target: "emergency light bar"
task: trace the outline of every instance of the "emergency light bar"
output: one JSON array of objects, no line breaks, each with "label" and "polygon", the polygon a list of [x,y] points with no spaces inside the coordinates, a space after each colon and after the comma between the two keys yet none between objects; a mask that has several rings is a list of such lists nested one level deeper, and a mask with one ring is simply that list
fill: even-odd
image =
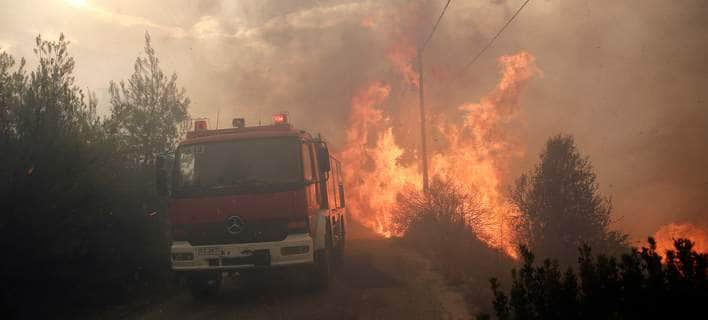
[{"label": "emergency light bar", "polygon": [[205,120],[195,120],[194,123],[194,131],[202,131],[207,130],[207,121]]},{"label": "emergency light bar", "polygon": [[276,113],[278,114],[273,114],[272,119],[274,124],[279,125],[288,123],[288,114],[286,113]]}]

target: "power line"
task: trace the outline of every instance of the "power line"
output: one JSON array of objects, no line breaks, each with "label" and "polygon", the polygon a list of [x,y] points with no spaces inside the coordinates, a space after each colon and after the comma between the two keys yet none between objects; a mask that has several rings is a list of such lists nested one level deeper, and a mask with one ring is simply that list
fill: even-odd
[{"label": "power line", "polygon": [[449,5],[451,2],[451,0],[448,0],[441,12],[430,33],[426,39],[423,44],[419,49],[421,53],[426,47],[429,41],[430,41],[434,34]]},{"label": "power line", "polygon": [[487,45],[480,50],[468,63],[463,66],[460,73],[463,73],[465,69],[466,69],[476,62],[487,49],[490,48],[493,43],[500,35],[511,23],[528,3],[531,1],[529,0],[525,0],[524,2],[516,11],[510,18],[494,36],[487,44]]}]

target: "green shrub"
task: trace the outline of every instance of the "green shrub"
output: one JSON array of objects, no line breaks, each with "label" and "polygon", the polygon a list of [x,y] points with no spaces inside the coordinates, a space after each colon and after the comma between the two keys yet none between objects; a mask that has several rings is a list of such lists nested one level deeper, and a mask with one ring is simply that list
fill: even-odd
[{"label": "green shrub", "polygon": [[534,254],[525,247],[520,248],[523,261],[521,268],[512,270],[512,285],[508,294],[502,291],[496,278],[491,280],[491,286],[494,296],[493,305],[498,319],[637,319],[660,318],[701,318],[703,305],[708,299],[708,255],[693,251],[693,243],[686,239],[677,239],[674,244],[675,250],[666,251],[665,260],[657,253],[655,240],[648,238],[649,246],[623,254],[619,259],[601,254],[593,256],[590,247],[584,245],[580,250],[577,272],[570,268],[561,273],[557,262],[547,259],[539,266],[534,265]]}]

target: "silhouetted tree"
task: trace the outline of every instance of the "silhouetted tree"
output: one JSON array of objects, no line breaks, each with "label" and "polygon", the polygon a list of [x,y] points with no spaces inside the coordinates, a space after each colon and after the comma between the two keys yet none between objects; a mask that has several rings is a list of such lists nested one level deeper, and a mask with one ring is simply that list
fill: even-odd
[{"label": "silhouetted tree", "polygon": [[517,181],[511,193],[511,198],[521,212],[516,224],[521,239],[535,252],[542,257],[557,256],[563,265],[571,264],[577,256],[576,248],[586,243],[602,252],[618,252],[625,244],[626,236],[609,229],[611,208],[610,200],[599,195],[596,178],[589,160],[580,155],[571,136],[558,135],[549,139],[544,150],[540,156],[540,163],[530,172],[521,176]]},{"label": "silhouetted tree", "polygon": [[138,138],[127,128],[118,134],[115,123],[104,123],[96,114],[96,100],[77,86],[73,74],[75,61],[68,52],[68,42],[62,34],[57,41],[47,41],[37,36],[35,52],[39,62],[28,74],[24,70],[24,59],[18,65],[9,54],[0,51],[0,249],[7,258],[0,265],[0,302],[9,317],[30,315],[37,312],[53,313],[58,306],[75,308],[80,305],[123,303],[149,290],[165,288],[169,262],[163,215],[147,215],[160,207],[152,183],[153,171],[125,160],[122,147],[133,143],[128,137]]},{"label": "silhouetted tree", "polygon": [[[144,256],[140,259],[136,259],[145,274],[166,281],[168,276],[163,267],[169,264],[168,249],[169,243],[168,218],[165,214],[156,216],[151,221],[152,225],[142,225],[146,213],[164,211],[165,206],[164,199],[157,196],[154,181],[154,161],[157,155],[174,150],[181,133],[181,124],[189,119],[188,110],[190,102],[185,89],[177,87],[177,74],[168,75],[162,70],[159,59],[152,43],[150,35],[146,31],[145,38],[144,52],[136,58],[131,76],[127,79],[117,82],[111,81],[109,87],[111,114],[105,125],[110,137],[117,149],[113,158],[127,167],[114,182],[114,186],[122,197],[120,204],[126,212],[139,212],[143,215],[130,216],[130,222],[136,225],[140,225],[142,229],[130,230],[138,237],[150,241],[149,247],[140,251]],[[144,264],[151,259],[154,263]]]},{"label": "silhouetted tree", "polygon": [[[0,172],[0,250],[9,257],[0,266],[0,277],[3,281],[3,295],[8,299],[18,299],[41,286],[44,293],[54,292],[75,280],[74,275],[81,272],[92,260],[91,241],[98,227],[97,221],[110,207],[110,181],[104,178],[105,161],[113,148],[105,144],[102,128],[95,112],[95,100],[88,96],[75,84],[73,75],[74,61],[68,52],[68,42],[62,34],[57,41],[46,41],[37,36],[34,52],[38,59],[37,65],[28,75],[24,73],[23,62],[11,72],[14,60],[4,52],[0,58],[0,103],[2,107],[2,127],[3,133]],[[56,286],[46,286],[50,278]]]},{"label": "silhouetted tree", "polygon": [[4,195],[8,194],[11,183],[12,176],[11,171],[7,169],[13,166],[16,151],[16,134],[17,112],[20,106],[21,100],[21,95],[25,86],[27,76],[24,71],[25,59],[20,60],[19,66],[15,68],[16,62],[12,56],[5,52],[0,52],[0,151],[0,188],[0,194]]},{"label": "silhouetted tree", "polygon": [[150,35],[145,32],[145,55],[137,57],[134,66],[134,72],[127,81],[111,82],[109,87],[110,101],[112,106],[109,127],[112,133],[121,136],[120,143],[121,151],[132,161],[137,164],[149,165],[153,162],[156,155],[173,149],[179,137],[179,130],[178,125],[188,119],[188,109],[190,102],[184,90],[177,87],[177,75],[166,76],[160,67],[158,58],[152,46]]},{"label": "silhouetted tree", "polygon": [[5,52],[0,52],[0,138],[3,145],[9,142],[8,139],[13,135],[16,113],[20,103],[20,96],[25,84],[26,78],[24,67],[25,63],[24,59],[20,60],[19,66],[15,70],[11,70],[15,67],[16,62],[14,58]]},{"label": "silhouetted tree", "polygon": [[[62,34],[57,42],[43,40],[37,36],[35,52],[39,62],[27,77],[23,74],[22,63],[11,77],[10,85],[2,89],[4,102],[9,100],[11,105],[5,128],[7,134],[4,138],[11,151],[3,155],[5,162],[1,169],[7,179],[0,182],[4,185],[3,217],[6,227],[43,227],[64,225],[81,226],[82,215],[74,213],[86,210],[99,210],[102,199],[94,196],[98,189],[85,184],[92,181],[97,156],[102,152],[101,146],[102,132],[99,121],[95,114],[95,101],[86,98],[82,90],[75,85],[73,75],[74,61],[67,51],[68,43]],[[58,241],[52,241],[57,234],[53,232],[45,232],[42,236],[48,246],[60,245]],[[23,229],[8,229],[5,233]]]}]

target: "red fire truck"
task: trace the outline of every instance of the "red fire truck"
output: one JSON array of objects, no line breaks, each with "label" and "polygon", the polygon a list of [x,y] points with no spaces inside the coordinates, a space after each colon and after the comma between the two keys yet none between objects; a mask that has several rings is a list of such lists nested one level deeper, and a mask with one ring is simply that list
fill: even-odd
[{"label": "red fire truck", "polygon": [[197,297],[211,295],[218,290],[223,276],[232,273],[247,277],[250,271],[286,267],[299,268],[314,286],[323,287],[327,285],[330,274],[330,265],[342,257],[345,241],[345,204],[340,162],[329,154],[326,142],[304,131],[295,129],[288,123],[287,113],[273,116],[273,125],[245,127],[243,119],[234,119],[232,128],[208,130],[205,121],[198,121],[177,148],[169,186],[164,161],[158,161],[158,188],[169,196],[169,210],[173,240],[171,248],[172,269],[186,276],[191,291]]}]

